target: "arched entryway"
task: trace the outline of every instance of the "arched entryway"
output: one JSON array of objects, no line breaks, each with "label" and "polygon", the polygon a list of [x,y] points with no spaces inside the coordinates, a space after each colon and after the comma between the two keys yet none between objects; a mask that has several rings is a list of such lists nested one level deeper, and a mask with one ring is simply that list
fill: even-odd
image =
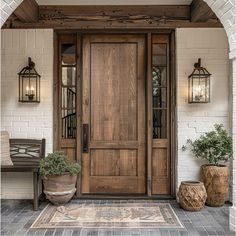
[{"label": "arched entryway", "polygon": [[[232,111],[232,119],[231,117],[232,125],[232,132],[234,143],[234,150],[236,150],[236,127],[235,123],[236,119],[236,82],[235,84],[236,78],[236,13],[235,15],[236,10],[235,1],[209,0],[204,0],[210,7],[215,13],[220,20],[223,25],[228,38],[230,50],[229,57],[232,62],[232,72],[231,76],[233,83],[231,94],[232,104],[233,102]],[[2,0],[1,3],[1,27],[7,19],[14,11],[23,1],[21,0]],[[236,223],[236,217],[235,219],[236,213],[236,160],[234,160],[232,164],[233,172],[233,206],[231,209],[232,212],[231,217],[231,227],[235,229]]]}]

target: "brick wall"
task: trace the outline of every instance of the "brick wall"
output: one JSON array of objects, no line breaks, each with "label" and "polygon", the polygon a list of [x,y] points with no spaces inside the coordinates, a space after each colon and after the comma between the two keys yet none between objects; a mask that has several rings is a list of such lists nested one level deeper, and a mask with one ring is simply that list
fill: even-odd
[{"label": "brick wall", "polygon": [[[1,112],[2,130],[7,130],[12,138],[38,138],[36,139],[46,138],[46,152],[52,152],[52,136],[53,102],[53,29],[13,30],[8,29],[6,30],[2,30],[1,39],[2,46],[1,51]],[[24,104],[18,102],[18,78],[17,73],[27,64],[29,55],[35,63],[37,71],[41,76],[41,102],[38,104]],[[2,173],[2,198],[32,198],[32,178],[30,173]]]},{"label": "brick wall", "polygon": [[204,0],[210,7],[214,12],[220,20],[223,25],[227,35],[229,43],[230,51],[230,58],[235,58],[236,56],[236,0]]},{"label": "brick wall", "polygon": [[21,3],[24,0],[1,0],[0,15],[1,27],[7,19]]},{"label": "brick wall", "polygon": [[[178,177],[178,186],[182,180],[191,180],[198,179],[200,166],[204,162],[194,159],[189,151],[183,152],[181,149],[188,138],[195,139],[205,132],[213,129],[213,125],[216,123],[223,123],[228,130],[229,126],[229,70],[228,47],[227,37],[223,29],[212,29],[177,29],[176,35],[177,75],[178,87],[177,91],[178,139],[178,165],[177,169]],[[211,103],[207,104],[188,104],[187,97],[188,99],[188,75],[193,71],[193,64],[197,61],[198,57],[202,59],[202,65],[207,68],[212,75],[211,78]]]}]

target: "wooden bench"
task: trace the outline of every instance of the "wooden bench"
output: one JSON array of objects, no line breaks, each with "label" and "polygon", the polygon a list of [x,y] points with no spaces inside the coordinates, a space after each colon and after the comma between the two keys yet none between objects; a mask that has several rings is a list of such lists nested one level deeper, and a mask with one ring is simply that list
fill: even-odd
[{"label": "wooden bench", "polygon": [[34,191],[33,202],[33,208],[34,210],[38,210],[38,204],[39,198],[38,193],[39,182],[42,183],[41,179],[39,177],[39,165],[40,159],[45,157],[45,139],[40,140],[28,139],[10,139],[10,154],[13,165],[11,166],[1,166],[1,171],[4,172],[32,172],[33,174],[33,187]]}]

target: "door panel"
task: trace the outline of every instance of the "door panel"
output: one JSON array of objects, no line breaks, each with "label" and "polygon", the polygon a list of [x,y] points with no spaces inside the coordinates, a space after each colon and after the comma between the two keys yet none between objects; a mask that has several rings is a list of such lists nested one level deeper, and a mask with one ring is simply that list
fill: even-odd
[{"label": "door panel", "polygon": [[[91,176],[136,176],[137,174],[137,150],[113,150],[115,149],[100,150],[92,149],[91,152]],[[106,165],[103,164],[106,163]]]},{"label": "door panel", "polygon": [[82,119],[83,123],[89,125],[89,148],[87,153],[84,152],[82,156],[82,193],[113,193],[117,194],[132,193],[146,193],[145,162],[145,76],[144,70],[145,44],[145,36],[93,35],[84,36],[83,43],[83,115]]},{"label": "door panel", "polygon": [[170,161],[168,153],[168,144],[166,140],[162,141],[163,140],[159,140],[152,143],[154,143],[153,147],[154,146],[152,154],[152,193],[155,194],[170,194]]},{"label": "door panel", "polygon": [[100,44],[91,44],[91,63],[92,67],[91,74],[91,134],[91,142],[96,141],[104,141],[137,140],[137,80],[136,55],[137,51],[136,47],[136,43],[131,44],[111,43],[107,44],[104,43]]}]

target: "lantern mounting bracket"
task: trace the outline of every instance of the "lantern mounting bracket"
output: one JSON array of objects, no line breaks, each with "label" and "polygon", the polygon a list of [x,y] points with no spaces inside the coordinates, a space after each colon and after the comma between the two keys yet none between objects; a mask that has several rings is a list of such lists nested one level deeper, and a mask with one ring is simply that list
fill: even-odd
[{"label": "lantern mounting bracket", "polygon": [[35,63],[32,61],[31,57],[28,57],[28,65],[29,69],[33,69],[35,67]]},{"label": "lantern mounting bracket", "polygon": [[198,62],[195,63],[194,66],[196,69],[200,69],[201,67],[201,58],[198,58]]}]

